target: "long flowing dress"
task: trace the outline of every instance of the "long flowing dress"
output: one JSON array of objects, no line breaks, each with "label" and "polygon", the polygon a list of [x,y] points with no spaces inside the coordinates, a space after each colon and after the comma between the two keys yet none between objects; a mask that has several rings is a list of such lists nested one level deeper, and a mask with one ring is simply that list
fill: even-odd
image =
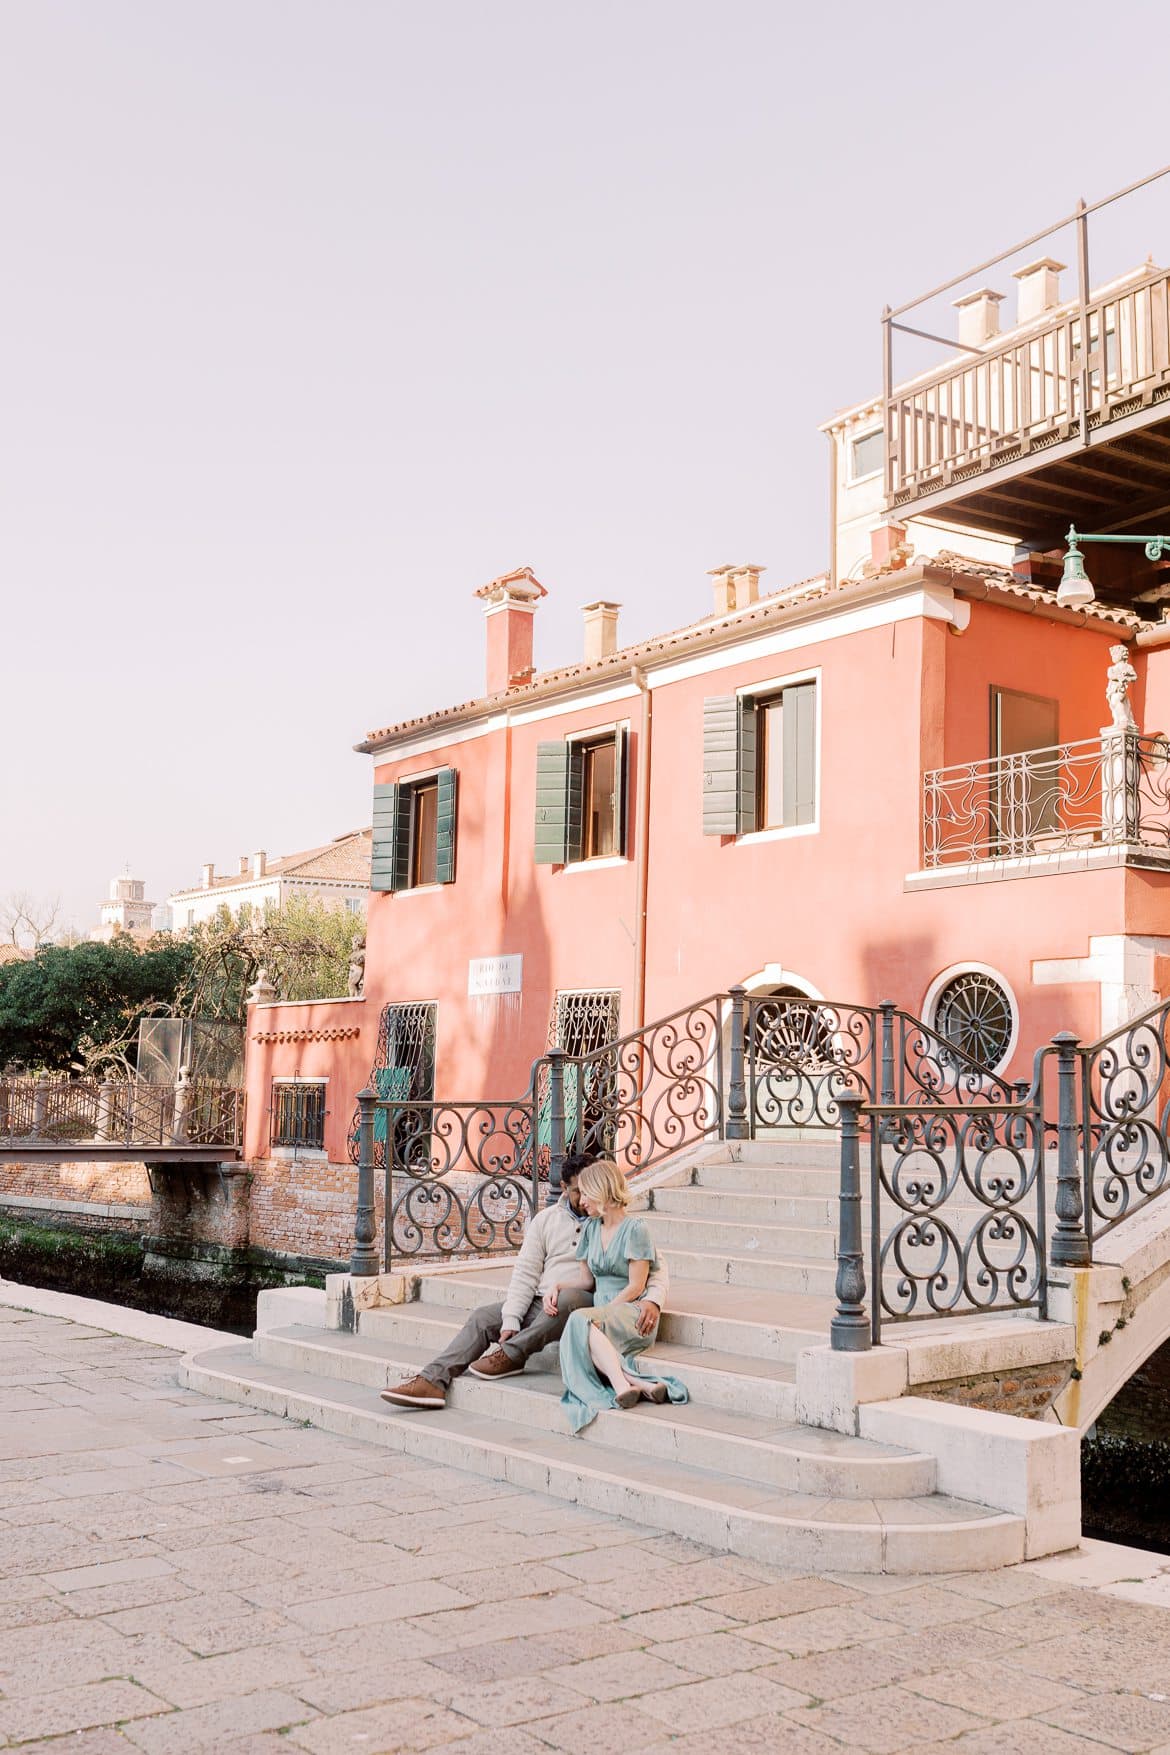
[{"label": "long flowing dress", "polygon": [[587,1265],[595,1280],[594,1305],[572,1312],[560,1340],[560,1366],[566,1388],[561,1400],[573,1433],[579,1432],[603,1410],[615,1408],[616,1396],[609,1384],[598,1375],[589,1351],[589,1326],[598,1325],[617,1349],[630,1376],[665,1383],[671,1403],[685,1402],[690,1398],[684,1384],[674,1377],[639,1366],[634,1359],[653,1344],[659,1324],[647,1335],[638,1334],[636,1325],[641,1305],[629,1301],[613,1302],[629,1284],[629,1262],[647,1260],[653,1273],[658,1258],[647,1226],[640,1217],[629,1216],[620,1223],[607,1245],[603,1242],[601,1218],[591,1218],[584,1226],[576,1254]]}]

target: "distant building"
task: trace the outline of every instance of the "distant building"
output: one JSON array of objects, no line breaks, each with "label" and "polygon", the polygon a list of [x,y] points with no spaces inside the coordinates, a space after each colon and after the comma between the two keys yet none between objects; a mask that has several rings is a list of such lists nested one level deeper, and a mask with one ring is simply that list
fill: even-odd
[{"label": "distant building", "polygon": [[145,939],[155,930],[153,922],[156,903],[145,899],[145,882],[128,874],[124,874],[111,880],[109,898],[100,905],[100,925],[90,933],[90,940],[109,943],[118,933]]},{"label": "distant building", "polygon": [[263,851],[240,857],[238,872],[218,875],[212,862],[203,865],[200,885],[175,891],[167,898],[173,929],[179,932],[212,918],[222,906],[235,913],[245,908],[268,913],[284,906],[294,897],[305,897],[364,916],[369,892],[372,836],[369,828],[339,836],[328,844],[271,861]]}]

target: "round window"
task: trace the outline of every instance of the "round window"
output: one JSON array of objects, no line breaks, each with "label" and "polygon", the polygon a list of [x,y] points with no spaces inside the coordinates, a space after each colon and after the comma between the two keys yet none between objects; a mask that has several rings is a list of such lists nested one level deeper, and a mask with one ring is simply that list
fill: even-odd
[{"label": "round window", "polygon": [[1013,1037],[1013,1014],[1011,1000],[1001,983],[985,973],[969,970],[954,976],[938,992],[934,1007],[934,1029],[988,1070],[996,1070],[1006,1057]]}]

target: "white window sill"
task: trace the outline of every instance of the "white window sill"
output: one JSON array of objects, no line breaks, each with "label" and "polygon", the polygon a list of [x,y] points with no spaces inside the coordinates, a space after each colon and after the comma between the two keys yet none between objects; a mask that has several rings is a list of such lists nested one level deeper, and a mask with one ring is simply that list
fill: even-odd
[{"label": "white window sill", "polygon": [[627,866],[630,862],[625,855],[580,860],[567,863],[561,869],[567,874],[601,870]]},{"label": "white window sill", "polygon": [[819,834],[819,821],[809,824],[781,827],[747,833],[736,837],[736,845],[751,845]]},{"label": "white window sill", "polygon": [[439,883],[413,886],[396,891],[386,893],[391,895],[395,900],[400,900],[410,897],[426,895],[442,891],[453,886]]}]

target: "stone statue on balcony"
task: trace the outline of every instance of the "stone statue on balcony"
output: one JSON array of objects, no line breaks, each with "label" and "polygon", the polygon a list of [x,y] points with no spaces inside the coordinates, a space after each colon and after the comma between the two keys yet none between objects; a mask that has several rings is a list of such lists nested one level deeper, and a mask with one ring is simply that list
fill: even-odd
[{"label": "stone statue on balcony", "polygon": [[356,939],[352,948],[348,972],[348,997],[363,997],[364,991],[366,945],[365,936]]},{"label": "stone statue on balcony", "polygon": [[1138,729],[1129,698],[1129,688],[1137,679],[1137,674],[1129,659],[1128,647],[1122,643],[1110,647],[1111,663],[1107,671],[1106,699],[1111,713],[1111,724],[1104,729],[1105,733]]}]

